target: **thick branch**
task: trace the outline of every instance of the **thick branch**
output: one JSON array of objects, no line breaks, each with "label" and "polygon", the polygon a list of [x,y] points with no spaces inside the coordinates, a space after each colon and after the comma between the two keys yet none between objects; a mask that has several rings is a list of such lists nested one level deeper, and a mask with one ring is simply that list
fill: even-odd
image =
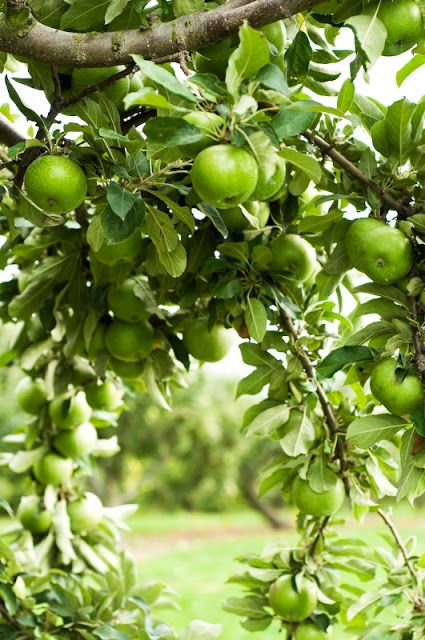
[{"label": "thick branch", "polygon": [[93,67],[132,63],[131,54],[139,54],[147,59],[160,58],[183,50],[190,51],[196,50],[223,39],[237,30],[246,19],[253,27],[259,27],[285,17],[289,17],[319,4],[322,0],[256,0],[239,7],[240,2],[225,4],[212,10],[179,17],[172,21],[158,24],[148,30],[133,30],[88,34],[74,33],[53,29],[35,20],[23,36],[22,30],[12,29],[4,19],[0,24],[0,51],[26,56],[32,59],[58,65],[71,65],[75,67]]},{"label": "thick branch", "polygon": [[347,494],[350,488],[348,479],[345,473],[347,467],[346,464],[344,443],[339,433],[338,423],[332,407],[326,393],[318,379],[316,373],[314,366],[305,350],[300,346],[298,332],[290,317],[283,309],[281,312],[281,320],[282,326],[293,339],[296,351],[296,354],[308,377],[314,385],[316,389],[318,398],[328,427],[332,435],[336,437],[336,457],[339,461],[341,467],[342,477],[346,488]]},{"label": "thick branch", "polygon": [[0,115],[0,144],[2,144],[9,147],[20,142],[24,141],[24,138],[4,119]]}]

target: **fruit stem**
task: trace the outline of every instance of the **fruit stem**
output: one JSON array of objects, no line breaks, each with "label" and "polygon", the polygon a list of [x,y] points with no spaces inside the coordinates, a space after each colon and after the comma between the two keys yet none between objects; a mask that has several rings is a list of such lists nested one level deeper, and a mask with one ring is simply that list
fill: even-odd
[{"label": "fruit stem", "polygon": [[316,535],[313,540],[309,548],[308,552],[310,556],[314,556],[315,551],[318,543],[319,542],[328,523],[330,519],[330,516],[326,516],[322,521],[320,525]]},{"label": "fruit stem", "polygon": [[347,468],[343,438],[339,434],[339,429],[338,422],[330,402],[324,389],[318,379],[316,373],[315,368],[307,353],[299,342],[298,332],[292,320],[286,311],[282,310],[280,318],[282,326],[293,339],[296,356],[302,365],[307,375],[316,388],[318,398],[321,405],[325,419],[331,433],[336,438],[335,458],[339,459],[342,478],[348,495],[350,488],[349,478],[345,475]]}]

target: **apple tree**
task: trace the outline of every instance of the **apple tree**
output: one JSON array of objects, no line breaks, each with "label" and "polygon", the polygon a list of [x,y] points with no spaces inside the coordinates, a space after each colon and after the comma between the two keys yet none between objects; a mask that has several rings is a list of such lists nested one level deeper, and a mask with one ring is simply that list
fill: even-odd
[{"label": "apple tree", "polygon": [[[425,61],[425,6],[422,0],[230,0],[226,2],[117,0],[1,0],[0,46],[5,96],[0,123],[1,265],[5,271],[0,287],[2,324],[12,338],[1,356],[1,365],[18,364],[24,373],[15,393],[29,420],[4,439],[1,460],[16,476],[24,494],[18,505],[1,504],[12,519],[0,548],[0,628],[3,639],[171,639],[180,635],[157,619],[156,607],[170,597],[161,585],[136,585],[133,563],[121,549],[120,530],[129,508],[106,508],[84,484],[97,459],[118,453],[118,435],[110,433],[125,405],[126,388],[149,394],[160,406],[171,407],[173,387],[185,385],[185,372],[194,361],[220,361],[239,334],[242,359],[253,371],[238,384],[237,395],[261,396],[242,418],[242,431],[249,437],[273,440],[277,452],[260,477],[260,494],[277,488],[297,506],[299,541],[293,548],[269,547],[262,555],[242,555],[242,572],[232,578],[242,593],[224,603],[227,610],[241,616],[244,629],[267,634],[283,632],[288,640],[324,640],[333,636],[374,640],[418,640],[425,635],[424,557],[411,539],[404,542],[390,517],[387,505],[407,499],[412,503],[425,492],[425,324],[423,179],[425,102],[413,103],[402,96],[390,106],[358,93],[354,80],[382,56],[392,56],[399,85]],[[383,523],[383,544],[376,549],[351,535],[339,513],[344,502],[361,522],[374,512]],[[195,621],[182,633],[189,639],[217,637],[218,627]],[[46,96],[50,106],[45,114],[24,95],[28,86]],[[28,122],[25,136],[12,125],[18,112]],[[411,57],[405,65],[395,56],[410,49]]]}]

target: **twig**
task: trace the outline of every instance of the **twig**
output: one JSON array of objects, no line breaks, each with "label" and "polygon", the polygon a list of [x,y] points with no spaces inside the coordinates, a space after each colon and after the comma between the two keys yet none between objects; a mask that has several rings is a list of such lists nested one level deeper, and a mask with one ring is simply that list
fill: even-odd
[{"label": "twig", "polygon": [[402,201],[394,197],[373,180],[369,178],[334,147],[325,140],[319,136],[310,131],[306,131],[303,135],[342,168],[369,188],[378,194],[383,202],[390,210],[394,210],[405,216],[411,212],[409,207]]},{"label": "twig", "polygon": [[409,558],[407,550],[401,537],[395,525],[391,519],[382,509],[378,509],[377,513],[385,523],[389,529],[403,557],[405,565],[416,582],[419,582],[419,578],[417,573],[414,568]]},{"label": "twig", "polygon": [[293,339],[297,357],[301,363],[307,375],[316,388],[318,398],[327,424],[331,433],[336,439],[335,457],[339,460],[343,481],[348,494],[350,487],[349,479],[345,474],[347,467],[344,444],[343,438],[339,434],[339,426],[334,412],[326,393],[318,379],[316,373],[314,366],[307,353],[299,343],[299,339],[298,332],[289,315],[283,310],[280,311],[281,322],[282,326]]},{"label": "twig", "polygon": [[309,553],[312,557],[314,555],[317,545],[323,534],[323,532],[327,525],[330,519],[330,516],[325,516],[320,525],[319,529],[309,548]]}]

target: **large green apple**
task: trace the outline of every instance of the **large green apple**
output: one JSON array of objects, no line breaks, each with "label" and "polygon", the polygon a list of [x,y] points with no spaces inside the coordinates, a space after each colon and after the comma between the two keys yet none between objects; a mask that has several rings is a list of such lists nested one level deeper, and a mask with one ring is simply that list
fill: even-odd
[{"label": "large green apple", "polygon": [[113,380],[109,378],[99,383],[98,381],[92,382],[85,388],[86,395],[88,402],[93,409],[108,411],[113,411],[122,405],[123,391],[122,387]]},{"label": "large green apple", "polygon": [[[244,215],[240,206],[220,210],[220,214],[227,228],[231,231],[241,231],[255,228]],[[248,211],[248,213],[256,218],[258,222],[258,227],[261,229],[265,227],[270,216],[270,208],[267,202],[255,201],[245,202],[242,206]]]},{"label": "large green apple", "polygon": [[286,164],[283,158],[278,157],[276,163],[276,167],[272,176],[267,179],[264,170],[260,164],[258,168],[258,178],[256,187],[251,196],[252,200],[261,200],[265,201],[272,200],[281,190],[285,182],[286,174]]},{"label": "large green apple", "polygon": [[315,624],[311,622],[306,622],[297,626],[294,636],[294,640],[330,640],[330,635],[328,631],[324,631]]},{"label": "large green apple", "polygon": [[71,478],[73,471],[73,460],[52,452],[49,452],[42,457],[39,461],[34,464],[33,471],[35,476],[40,483],[47,485],[54,485],[56,486],[68,483]]},{"label": "large green apple", "polygon": [[132,362],[136,362],[141,360],[149,355],[153,348],[154,342],[154,331],[151,325],[146,322],[135,323],[131,324],[120,320],[114,320],[107,328],[105,336],[105,341],[106,347],[111,355],[115,358],[125,361]]},{"label": "large green apple", "polygon": [[270,270],[276,272],[289,272],[296,276],[300,281],[308,281],[309,279],[317,269],[316,253],[312,245],[299,235],[295,234],[282,234],[271,241],[270,246],[272,257],[270,265]]},{"label": "large green apple", "polygon": [[94,426],[89,422],[84,422],[72,430],[60,432],[54,439],[54,446],[63,456],[70,458],[77,458],[83,455],[87,455],[93,451],[97,442],[97,432]]},{"label": "large green apple", "polygon": [[203,150],[196,156],[191,173],[193,188],[202,200],[220,209],[230,208],[248,200],[253,192],[257,183],[258,175],[257,163],[249,152],[241,148],[228,144],[221,144],[211,146]]},{"label": "large green apple", "polygon": [[393,284],[408,274],[413,265],[413,251],[410,241],[399,229],[391,227],[382,221],[372,218],[361,218],[352,223],[347,232],[345,240],[346,251],[352,266],[364,273],[377,284]]},{"label": "large green apple", "polygon": [[424,390],[419,376],[415,374],[407,374],[401,382],[396,374],[397,364],[395,360],[391,358],[385,358],[377,364],[372,373],[370,383],[372,393],[376,399],[380,402],[392,413],[398,415],[408,415],[418,407],[424,404]]},{"label": "large green apple", "polygon": [[234,341],[234,332],[220,325],[216,325],[209,331],[207,318],[199,318],[187,321],[184,327],[183,334],[183,341],[188,351],[193,357],[202,362],[216,362],[225,357],[230,350]]},{"label": "large green apple", "polygon": [[33,495],[29,496],[26,496],[21,499],[17,512],[17,516],[24,528],[34,534],[39,534],[46,533],[50,528],[52,524],[52,518],[50,513],[40,505],[40,497]]},{"label": "large green apple", "polygon": [[221,132],[224,128],[225,122],[221,116],[215,113],[200,111],[193,111],[183,115],[183,120],[196,127],[202,132],[202,138],[197,142],[179,146],[182,153],[185,157],[195,157],[197,153],[198,153],[209,146],[216,144]]},{"label": "large green apple", "polygon": [[297,477],[292,486],[292,498],[295,504],[301,512],[316,517],[321,517],[330,516],[337,512],[342,507],[345,497],[345,490],[344,485],[341,479],[337,478],[335,483],[331,488],[319,493],[313,490],[310,486],[307,480]]},{"label": "large green apple", "polygon": [[101,263],[111,267],[126,262],[133,262],[139,253],[141,248],[141,236],[139,231],[137,231],[124,240],[120,242],[112,244],[103,244],[98,251],[93,251],[89,252]]},{"label": "large green apple", "polygon": [[34,380],[29,377],[26,377],[20,380],[16,388],[16,397],[19,404],[27,413],[37,415],[47,400],[47,396],[45,387],[43,381],[39,379]]},{"label": "large green apple", "polygon": [[107,300],[109,308],[118,319],[130,323],[137,323],[148,319],[151,314],[147,311],[145,302],[134,293],[134,289],[137,283],[134,278],[127,278],[123,283],[112,286],[109,290],[107,296]]},{"label": "large green apple", "polygon": [[49,406],[49,415],[53,423],[58,427],[65,430],[73,429],[84,422],[86,422],[90,419],[92,411],[86,399],[85,393],[82,391],[75,393],[65,393],[58,396],[52,400]]},{"label": "large green apple", "polygon": [[90,492],[86,492],[79,498],[69,503],[67,509],[71,524],[71,530],[75,533],[87,532],[97,528],[101,521],[103,516],[103,507],[99,498],[94,494]]},{"label": "large green apple", "polygon": [[381,0],[367,5],[363,8],[363,13],[369,15],[376,15],[378,19],[382,21],[387,31],[387,37],[385,46],[383,52],[383,56],[392,56],[400,54],[409,49],[425,36],[421,10],[419,4],[414,0]]},{"label": "large green apple", "polygon": [[298,590],[295,585],[295,578],[290,575],[284,575],[277,579],[272,585],[269,592],[269,603],[274,612],[285,621],[290,622],[299,622],[308,618],[317,606],[317,589],[315,583],[306,578],[301,578]]}]

